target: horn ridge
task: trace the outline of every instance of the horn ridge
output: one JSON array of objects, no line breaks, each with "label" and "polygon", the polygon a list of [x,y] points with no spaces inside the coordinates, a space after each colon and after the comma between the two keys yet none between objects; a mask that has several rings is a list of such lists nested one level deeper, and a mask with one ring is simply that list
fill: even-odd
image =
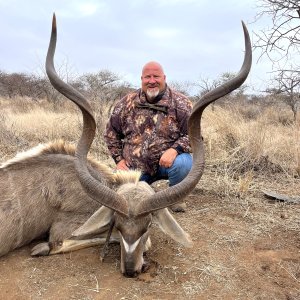
[{"label": "horn ridge", "polygon": [[204,149],[204,145],[201,134],[201,119],[204,109],[211,103],[233,91],[243,84],[247,77],[250,71],[252,62],[252,53],[250,37],[246,26],[242,20],[243,32],[244,30],[245,49],[244,60],[241,68],[238,74],[232,79],[202,96],[199,101],[195,104],[188,122],[188,130],[193,153],[193,165],[191,170],[185,179],[176,185],[168,188],[157,193],[144,200],[138,207],[138,215],[142,215],[151,212],[170,206],[184,199],[196,186],[203,174],[205,162]]},{"label": "horn ridge", "polygon": [[57,26],[55,13],[53,15],[51,35],[46,60],[46,72],[50,81],[54,88],[78,106],[82,112],[83,118],[83,130],[76,149],[75,160],[75,167],[78,178],[82,186],[90,198],[91,198],[103,205],[114,210],[123,215],[128,215],[128,206],[126,200],[114,191],[97,180],[89,173],[87,165],[87,154],[95,136],[96,124],[90,104],[82,94],[70,85],[58,77],[54,64],[54,59],[57,37]]}]

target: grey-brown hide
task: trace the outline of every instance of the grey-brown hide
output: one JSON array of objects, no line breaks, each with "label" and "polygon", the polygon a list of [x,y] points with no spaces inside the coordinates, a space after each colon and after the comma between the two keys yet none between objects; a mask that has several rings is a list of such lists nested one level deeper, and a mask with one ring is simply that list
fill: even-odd
[{"label": "grey-brown hide", "polygon": [[[44,234],[49,233],[49,242],[44,244],[43,250],[48,247],[48,252],[51,252],[51,245],[70,237],[73,231],[84,223],[101,205],[89,198],[82,188],[74,169],[74,146],[69,146],[60,141],[41,146],[20,155],[22,156],[4,163],[0,167],[0,184],[1,188],[0,203],[0,256],[4,255],[10,251],[28,243]],[[96,162],[90,161],[89,167],[92,172],[97,172],[99,178],[102,173],[102,181],[108,184],[113,184],[114,178],[110,176],[108,168]],[[43,252],[37,254],[48,254]],[[107,228],[103,228],[103,232]]]},{"label": "grey-brown hide", "polygon": [[[129,217],[125,217],[94,201],[84,192],[76,174],[74,166],[75,147],[67,144],[63,141],[57,141],[44,145],[40,145],[23,153],[4,163],[0,167],[0,182],[1,186],[0,209],[0,257],[46,234],[49,235],[49,240],[36,245],[32,250],[32,255],[43,255],[56,254],[104,243],[111,219],[114,215],[116,228],[120,237],[114,236],[114,240],[121,241],[121,271],[129,276],[136,274],[141,271],[143,264],[143,253],[150,248],[150,238],[148,238],[148,230],[152,220],[152,213],[144,216],[134,217],[136,204],[146,197],[154,193],[153,189],[146,183],[138,181],[140,173],[135,171],[127,172],[114,172],[105,165],[91,159],[89,161],[89,170],[97,179],[112,188],[118,188],[118,193],[128,199],[131,213]],[[162,230],[179,242],[187,245],[188,236],[177,223],[168,211],[164,209],[155,213],[153,219],[156,220]],[[159,219],[158,215],[165,215]]]}]

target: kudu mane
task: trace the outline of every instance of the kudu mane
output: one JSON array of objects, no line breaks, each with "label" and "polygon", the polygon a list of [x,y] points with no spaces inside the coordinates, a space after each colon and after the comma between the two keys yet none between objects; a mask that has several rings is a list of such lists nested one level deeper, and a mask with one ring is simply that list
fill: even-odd
[{"label": "kudu mane", "polygon": [[[75,159],[76,146],[65,141],[61,139],[38,145],[25,151],[19,153],[14,157],[0,164],[0,169],[19,168],[17,167],[24,168],[31,166],[29,165],[38,164],[42,162],[40,161],[50,162],[49,159],[51,156],[54,161],[57,156],[64,156],[64,159],[71,160]],[[130,170],[129,172],[121,171],[113,171],[110,167],[103,163],[98,161],[91,156],[88,156],[88,164],[93,168],[99,172],[108,185],[120,185],[128,183],[137,183],[140,177],[141,172],[137,170]]]}]

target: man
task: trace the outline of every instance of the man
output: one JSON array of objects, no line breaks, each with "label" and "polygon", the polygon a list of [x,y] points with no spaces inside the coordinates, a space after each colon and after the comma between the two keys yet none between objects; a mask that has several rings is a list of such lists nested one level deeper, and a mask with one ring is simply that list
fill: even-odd
[{"label": "man", "polygon": [[[187,121],[192,109],[192,104],[185,96],[169,88],[166,83],[166,76],[161,65],[159,63],[151,61],[143,67],[141,77],[142,85],[141,89],[127,95],[117,103],[107,125],[105,136],[106,143],[118,170],[139,169],[143,172],[140,180],[145,181],[150,184],[159,179],[169,179],[169,186],[175,185],[185,178],[192,166],[192,157],[190,153],[190,146],[187,131]],[[174,211],[184,211],[187,205],[183,202],[170,207]]]}]

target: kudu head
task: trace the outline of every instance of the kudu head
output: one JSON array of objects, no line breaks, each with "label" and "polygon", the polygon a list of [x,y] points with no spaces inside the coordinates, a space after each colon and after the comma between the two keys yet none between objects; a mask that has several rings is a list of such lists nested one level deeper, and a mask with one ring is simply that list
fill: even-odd
[{"label": "kudu head", "polygon": [[83,131],[77,146],[75,164],[77,174],[83,188],[89,196],[103,206],[90,217],[85,224],[75,231],[73,235],[78,236],[95,233],[102,227],[106,226],[113,221],[115,228],[119,231],[121,247],[121,271],[125,276],[134,277],[143,270],[143,253],[149,245],[149,228],[153,220],[157,221],[161,229],[177,241],[186,246],[191,244],[189,237],[178,224],[166,208],[184,199],[194,188],[201,178],[204,168],[204,148],[201,133],[201,119],[204,109],[211,103],[238,88],[246,79],[251,67],[252,55],[250,39],[246,26],[242,23],[244,32],[245,44],[245,52],[243,65],[239,73],[232,79],[204,95],[195,105],[188,121],[188,131],[193,153],[193,165],[191,171],[183,181],[176,185],[155,193],[151,187],[144,182],[134,182],[121,185],[116,192],[98,181],[89,171],[87,165],[87,155],[95,135],[96,125],[90,105],[83,95],[66,83],[61,80],[56,73],[53,62],[57,38],[56,21],[54,14],[53,19],[51,37],[46,60],[46,70],[51,83],[55,88],[78,106],[83,114]]}]

